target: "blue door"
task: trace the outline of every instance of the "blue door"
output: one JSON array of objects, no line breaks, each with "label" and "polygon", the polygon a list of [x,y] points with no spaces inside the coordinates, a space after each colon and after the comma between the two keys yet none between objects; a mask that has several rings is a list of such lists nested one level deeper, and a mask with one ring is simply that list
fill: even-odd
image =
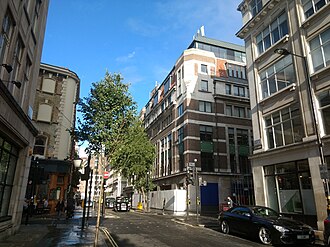
[{"label": "blue door", "polygon": [[218,187],[218,183],[207,183],[207,185],[206,186],[202,186],[200,187],[201,199],[201,214],[203,215],[207,215],[216,213],[216,215],[219,211],[219,202]]}]

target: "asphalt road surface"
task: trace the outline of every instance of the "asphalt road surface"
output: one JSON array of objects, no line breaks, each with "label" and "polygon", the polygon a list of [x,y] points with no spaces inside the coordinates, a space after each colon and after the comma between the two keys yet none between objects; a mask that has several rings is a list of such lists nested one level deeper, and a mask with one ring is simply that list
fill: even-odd
[{"label": "asphalt road surface", "polygon": [[127,247],[182,247],[186,246],[193,247],[222,246],[227,247],[264,246],[256,240],[230,235],[223,234],[219,231],[219,227],[215,225],[209,228],[189,225],[175,219],[175,216],[167,215],[147,214],[136,212],[116,212],[108,210],[106,212],[106,218],[102,221],[102,226],[107,229],[115,243],[112,246]]}]

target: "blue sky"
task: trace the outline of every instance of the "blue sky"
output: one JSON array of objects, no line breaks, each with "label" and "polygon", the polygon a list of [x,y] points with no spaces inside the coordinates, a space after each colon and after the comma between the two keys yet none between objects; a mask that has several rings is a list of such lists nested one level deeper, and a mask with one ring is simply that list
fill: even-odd
[{"label": "blue sky", "polygon": [[151,90],[154,88],[156,81],[162,82],[175,63],[177,59],[192,41],[193,36],[201,26],[205,26],[205,36],[212,38],[243,45],[243,41],[234,35],[242,26],[241,13],[236,9],[241,0],[109,0],[51,0],[49,9],[42,58],[42,62],[67,68],[77,73],[81,81],[80,97],[88,96],[92,82],[97,82],[103,79],[107,70],[111,73],[121,73],[126,83],[130,83],[130,91],[140,110],[149,100]]}]

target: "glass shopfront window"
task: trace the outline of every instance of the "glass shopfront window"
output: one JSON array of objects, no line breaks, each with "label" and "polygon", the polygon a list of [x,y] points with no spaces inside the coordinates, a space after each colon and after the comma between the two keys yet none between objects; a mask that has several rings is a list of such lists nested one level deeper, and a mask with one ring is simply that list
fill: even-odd
[{"label": "glass shopfront window", "polygon": [[9,143],[4,139],[0,135],[0,218],[8,215],[9,206],[10,200],[13,184],[16,167],[18,153],[18,149],[14,146]]},{"label": "glass shopfront window", "polygon": [[268,193],[268,198],[270,207],[282,213],[312,215],[316,215],[316,211],[310,173],[307,159],[301,161],[291,162],[270,166],[264,167],[266,184]]}]

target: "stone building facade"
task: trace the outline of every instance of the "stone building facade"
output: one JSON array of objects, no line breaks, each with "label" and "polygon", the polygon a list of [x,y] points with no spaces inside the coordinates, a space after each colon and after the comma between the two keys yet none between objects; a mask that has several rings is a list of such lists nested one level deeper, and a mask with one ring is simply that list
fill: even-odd
[{"label": "stone building facade", "polygon": [[330,196],[327,171],[330,155],[330,123],[329,119],[330,99],[329,95],[330,85],[330,45],[330,1],[294,0],[281,1],[277,0],[244,0],[238,7],[243,17],[243,27],[238,31],[237,36],[245,40],[247,60],[247,70],[250,92],[254,141],[254,150],[251,158],[255,191],[256,203],[274,208],[283,214],[306,222],[321,231],[323,227],[323,221],[327,215],[327,207],[326,196]]},{"label": "stone building facade", "polygon": [[63,199],[67,199],[68,193],[72,192],[71,181],[73,170],[73,166],[72,162],[75,156],[75,141],[73,133],[75,128],[76,110],[76,105],[79,99],[80,80],[76,73],[66,68],[47,64],[41,62],[35,100],[33,108],[33,113],[32,120],[38,130],[38,134],[36,137],[33,152],[31,168],[27,190],[27,198],[35,197],[33,199],[39,201],[47,198],[52,213],[55,211],[55,206],[57,201]]},{"label": "stone building facade", "polygon": [[33,105],[34,101],[44,37],[49,1],[31,0],[17,1],[19,0],[2,0],[0,3],[0,25],[1,29],[0,36],[0,111],[0,238],[3,238],[18,231],[21,221],[24,199],[31,160],[34,139],[38,132],[36,128],[31,121],[33,113]]}]

